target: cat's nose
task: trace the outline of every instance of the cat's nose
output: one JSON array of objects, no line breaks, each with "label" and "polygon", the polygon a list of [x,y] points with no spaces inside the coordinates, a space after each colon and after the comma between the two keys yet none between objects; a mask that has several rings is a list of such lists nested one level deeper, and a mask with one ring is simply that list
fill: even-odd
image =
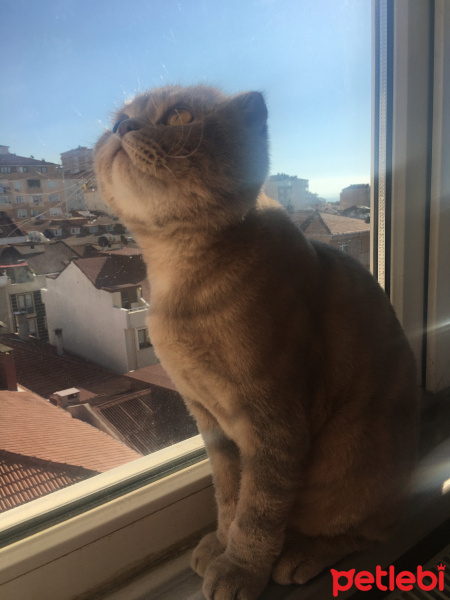
[{"label": "cat's nose", "polygon": [[117,133],[121,138],[127,133],[131,131],[140,129],[140,123],[135,119],[130,118],[126,118],[119,121],[114,125],[113,129],[113,133]]}]

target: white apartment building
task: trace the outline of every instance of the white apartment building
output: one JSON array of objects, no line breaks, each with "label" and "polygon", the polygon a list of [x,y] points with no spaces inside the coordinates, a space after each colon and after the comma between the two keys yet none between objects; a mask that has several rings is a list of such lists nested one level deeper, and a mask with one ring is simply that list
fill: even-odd
[{"label": "white apartment building", "polygon": [[46,288],[42,290],[42,297],[45,304],[50,343],[58,348],[59,352],[68,351],[119,373],[124,373],[158,363],[149,337],[146,322],[148,310],[149,289],[145,267],[140,250],[129,248],[116,251],[105,252],[96,257],[74,260],[58,275],[46,277]]}]

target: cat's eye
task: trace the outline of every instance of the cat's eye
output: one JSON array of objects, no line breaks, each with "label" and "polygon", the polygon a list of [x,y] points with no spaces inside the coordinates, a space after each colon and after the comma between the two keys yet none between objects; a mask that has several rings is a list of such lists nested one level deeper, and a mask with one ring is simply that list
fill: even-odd
[{"label": "cat's eye", "polygon": [[185,125],[193,121],[193,116],[191,112],[187,109],[183,107],[178,107],[171,110],[167,115],[164,121],[166,125],[171,126],[176,126]]}]

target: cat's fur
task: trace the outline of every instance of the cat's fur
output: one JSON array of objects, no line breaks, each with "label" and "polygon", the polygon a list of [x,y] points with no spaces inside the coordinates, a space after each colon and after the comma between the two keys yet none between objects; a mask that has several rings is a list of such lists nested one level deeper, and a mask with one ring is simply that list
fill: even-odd
[{"label": "cat's fur", "polygon": [[[218,531],[205,537],[194,551],[192,566],[204,579],[204,593],[209,600],[252,600],[260,594],[271,575],[280,584],[303,583],[343,556],[387,537],[400,511],[414,463],[416,436],[417,402],[416,375],[412,353],[387,298],[372,276],[357,261],[329,246],[305,238],[279,204],[259,194],[268,170],[266,107],[261,94],[254,92],[229,97],[212,88],[175,86],[158,89],[136,97],[117,114],[116,133],[106,132],[96,146],[96,168],[103,196],[131,229],[144,253],[152,292],[148,326],[155,350],[198,423],[212,463],[218,508]],[[183,118],[172,120],[174,107]]]}]

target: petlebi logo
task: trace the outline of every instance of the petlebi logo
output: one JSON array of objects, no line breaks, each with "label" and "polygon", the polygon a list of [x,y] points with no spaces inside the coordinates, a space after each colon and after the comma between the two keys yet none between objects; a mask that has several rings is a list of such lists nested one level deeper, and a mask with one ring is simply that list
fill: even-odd
[{"label": "petlebi logo", "polygon": [[355,568],[347,571],[330,570],[333,581],[333,596],[337,597],[340,592],[347,591],[354,586],[361,591],[368,591],[375,587],[383,591],[392,591],[396,590],[405,591],[411,591],[416,584],[422,591],[431,591],[437,589],[440,591],[444,591],[444,577],[445,565],[439,564],[437,567],[437,573],[427,570],[423,570],[423,567],[419,565],[415,573],[410,571],[401,571],[397,573],[394,566],[390,566],[384,571],[380,566],[376,566],[375,573],[367,571],[360,571],[357,574]]}]

